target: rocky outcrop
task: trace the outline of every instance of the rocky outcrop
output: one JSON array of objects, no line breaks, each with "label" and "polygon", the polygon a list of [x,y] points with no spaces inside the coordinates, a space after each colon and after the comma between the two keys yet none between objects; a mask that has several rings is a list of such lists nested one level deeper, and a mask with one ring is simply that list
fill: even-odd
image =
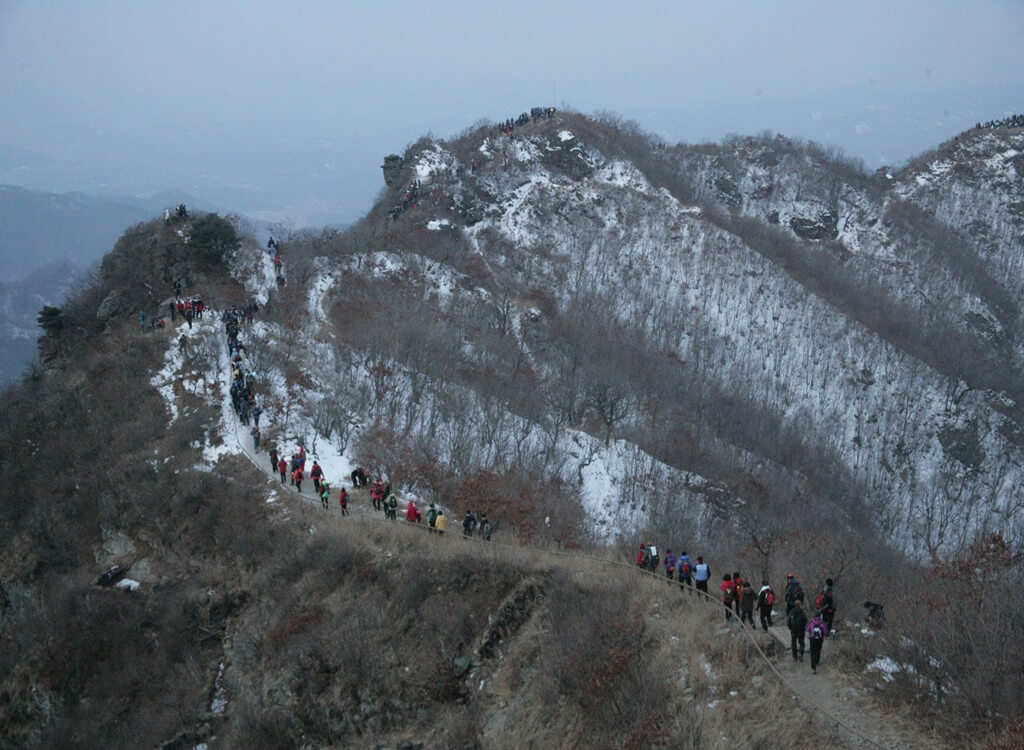
[{"label": "rocky outcrop", "polygon": [[105,322],[118,315],[123,312],[125,308],[125,304],[122,298],[118,292],[112,290],[103,300],[97,309],[96,315],[98,319]]},{"label": "rocky outcrop", "polygon": [[404,161],[402,157],[396,154],[392,154],[384,157],[384,162],[381,168],[383,172],[384,179],[386,184],[389,188],[399,180],[401,171]]},{"label": "rocky outcrop", "polygon": [[789,221],[789,226],[796,235],[806,240],[816,240],[835,239],[838,235],[838,216],[834,211],[824,210],[814,217],[792,217]]}]

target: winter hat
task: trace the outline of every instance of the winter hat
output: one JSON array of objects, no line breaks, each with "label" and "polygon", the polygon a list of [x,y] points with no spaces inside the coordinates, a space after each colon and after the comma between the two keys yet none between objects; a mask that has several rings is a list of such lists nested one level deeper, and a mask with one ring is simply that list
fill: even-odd
[{"label": "winter hat", "polygon": [[832,587],[833,585],[833,579],[831,578],[826,578],[825,583],[827,586]]},{"label": "winter hat", "polygon": [[794,577],[792,573],[787,573],[787,579],[793,579]]}]

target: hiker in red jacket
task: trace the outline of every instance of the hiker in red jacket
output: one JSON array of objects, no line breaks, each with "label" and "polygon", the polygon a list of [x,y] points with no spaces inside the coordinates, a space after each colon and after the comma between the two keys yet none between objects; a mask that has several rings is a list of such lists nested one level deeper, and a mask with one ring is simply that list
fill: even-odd
[{"label": "hiker in red jacket", "polygon": [[318,495],[320,492],[320,486],[323,475],[323,471],[318,462],[314,459],[310,474],[314,484],[314,489]]},{"label": "hiker in red jacket", "polygon": [[413,500],[410,499],[407,506],[406,517],[407,522],[419,522],[420,514]]},{"label": "hiker in red jacket", "polygon": [[348,516],[348,494],[346,490],[343,485],[340,491],[339,496],[339,505],[343,516]]},{"label": "hiker in red jacket", "polygon": [[288,468],[287,461],[282,457],[278,462],[277,467],[280,474],[281,483],[284,484]]},{"label": "hiker in red jacket", "polygon": [[303,477],[303,471],[301,467],[298,467],[292,474],[292,479],[295,486],[298,492],[301,493],[301,484]]},{"label": "hiker in red jacket", "polygon": [[384,495],[384,489],[383,484],[379,478],[371,485],[371,496],[375,510],[382,510],[382,503]]},{"label": "hiker in red jacket", "polygon": [[636,565],[641,568],[645,568],[647,556],[646,550],[646,546],[644,543],[640,543],[638,552],[636,558]]}]

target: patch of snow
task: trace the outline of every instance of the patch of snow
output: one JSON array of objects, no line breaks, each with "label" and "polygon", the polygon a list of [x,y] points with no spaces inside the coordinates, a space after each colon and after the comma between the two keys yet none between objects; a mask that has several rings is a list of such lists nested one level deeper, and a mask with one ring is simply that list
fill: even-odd
[{"label": "patch of snow", "polygon": [[427,222],[426,229],[433,231],[437,231],[444,227],[450,226],[450,221],[447,219],[435,219]]},{"label": "patch of snow", "polygon": [[118,588],[131,591],[135,591],[139,588],[140,582],[133,579],[123,578],[114,585]]},{"label": "patch of snow", "polygon": [[575,138],[574,134],[567,130],[563,130],[558,133],[558,138],[563,142],[571,141]]}]

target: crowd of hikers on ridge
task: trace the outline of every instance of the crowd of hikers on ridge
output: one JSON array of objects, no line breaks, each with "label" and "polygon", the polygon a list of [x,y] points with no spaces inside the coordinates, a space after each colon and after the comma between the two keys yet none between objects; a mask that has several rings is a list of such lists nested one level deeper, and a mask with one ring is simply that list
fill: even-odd
[{"label": "crowd of hikers on ridge", "polygon": [[[789,572],[783,595],[786,613],[785,626],[790,632],[791,654],[794,661],[803,662],[808,640],[812,673],[816,673],[825,639],[834,634],[834,617],[837,609],[833,578],[826,578],[815,598],[813,608],[807,608],[804,588]],[[240,422],[249,427],[254,451],[259,452],[261,438],[259,423],[262,412],[254,375],[249,369],[246,348],[240,337],[241,325],[251,324],[260,306],[254,301],[242,308],[234,306],[221,312],[231,371],[230,395],[232,406]],[[739,624],[755,628],[754,613],[756,608],[760,628],[767,632],[774,625],[776,595],[768,580],[763,578],[758,589],[738,571],[724,574],[718,588],[726,622],[737,616]],[[700,554],[693,560],[685,549],[678,556],[667,547],[663,558],[655,544],[641,543],[635,558],[636,567],[658,575],[660,565],[670,586],[677,581],[681,591],[692,594],[695,589],[710,599],[711,567]],[[352,488],[367,490],[374,510],[383,513],[385,520],[397,521],[400,498],[397,492],[378,475],[371,484],[368,469],[358,465],[350,474]],[[287,479],[300,495],[306,474],[306,448],[300,443],[288,458],[275,446],[268,449],[271,473],[279,475],[282,486]],[[442,508],[431,502],[425,515],[411,496],[404,504],[404,520],[409,523],[426,524],[429,533],[443,535],[447,529],[448,519]],[[198,294],[184,300],[181,281],[174,283],[175,301],[169,304],[172,324],[179,314],[191,326],[192,319],[201,319],[207,308]],[[468,509],[461,523],[463,536],[470,538],[478,531],[484,541],[491,541],[493,526],[486,513],[477,514]],[[325,510],[330,508],[331,487],[320,464],[314,459],[308,473],[316,496]],[[885,621],[883,604],[865,601],[866,621],[871,628],[880,629]],[[342,483],[337,497],[342,516],[349,516],[349,491]],[[280,261],[276,241],[268,240],[268,252],[274,256],[275,270],[279,270]],[[188,342],[184,332],[178,342],[183,352]],[[140,323],[145,321],[145,312],[140,310]]]},{"label": "crowd of hikers on ridge", "polygon": [[[262,436],[258,425],[263,411],[254,374],[249,368],[246,348],[240,337],[241,325],[252,323],[254,315],[260,308],[255,301],[240,310],[236,305],[221,314],[229,357],[231,376],[230,396],[233,409],[242,425],[249,426],[254,452],[259,452]],[[445,534],[449,520],[441,507],[431,502],[424,514],[413,498],[403,501],[390,485],[378,477],[370,484],[370,473],[360,465],[350,475],[353,490],[367,489],[374,509],[383,513],[385,519],[397,522],[399,503],[403,503],[404,521],[419,524],[425,523],[430,533]],[[312,483],[314,493],[326,511],[330,508],[332,488],[321,465],[314,458],[307,474],[307,453],[303,444],[298,444],[288,457],[274,445],[268,452],[272,474],[279,475],[282,486],[287,480],[301,495],[303,481],[308,477]],[[472,538],[479,529],[479,538],[490,542],[494,528],[486,513],[478,515],[468,509],[461,523],[464,537]],[[339,510],[344,517],[349,515],[349,490],[342,484],[338,493]],[[276,251],[276,244],[268,243],[268,249]]]},{"label": "crowd of hikers on ridge", "polygon": [[979,122],[975,124],[975,129],[993,129],[1020,128],[1024,127],[1024,114],[1016,114],[1011,116],[1000,119],[996,119],[983,123]]},{"label": "crowd of hikers on ridge", "polygon": [[532,107],[529,113],[524,112],[516,117],[507,119],[497,125],[497,133],[500,135],[509,135],[517,128],[532,122],[535,123],[539,120],[544,119],[548,119],[554,116],[556,112],[555,107]]},{"label": "crowd of hikers on ridge", "polygon": [[[790,572],[782,595],[785,606],[785,622],[778,625],[789,630],[792,659],[803,663],[806,646],[809,641],[811,671],[816,675],[824,640],[835,633],[834,620],[837,609],[833,578],[826,578],[813,600],[813,606],[809,607],[803,586]],[[739,624],[768,631],[774,625],[776,594],[769,581],[763,578],[759,587],[743,577],[739,570],[723,574],[717,590],[727,624],[736,615]],[[699,554],[694,561],[685,549],[677,555],[666,547],[663,558],[655,544],[641,542],[634,561],[637,567],[658,575],[661,566],[670,586],[678,582],[681,591],[692,594],[694,590],[702,592],[709,601],[717,595],[710,588],[713,574],[710,565]],[[867,611],[865,619],[870,627],[878,629],[884,625],[883,605],[868,601],[863,605]],[[758,624],[754,619],[755,609],[758,615]]]}]

